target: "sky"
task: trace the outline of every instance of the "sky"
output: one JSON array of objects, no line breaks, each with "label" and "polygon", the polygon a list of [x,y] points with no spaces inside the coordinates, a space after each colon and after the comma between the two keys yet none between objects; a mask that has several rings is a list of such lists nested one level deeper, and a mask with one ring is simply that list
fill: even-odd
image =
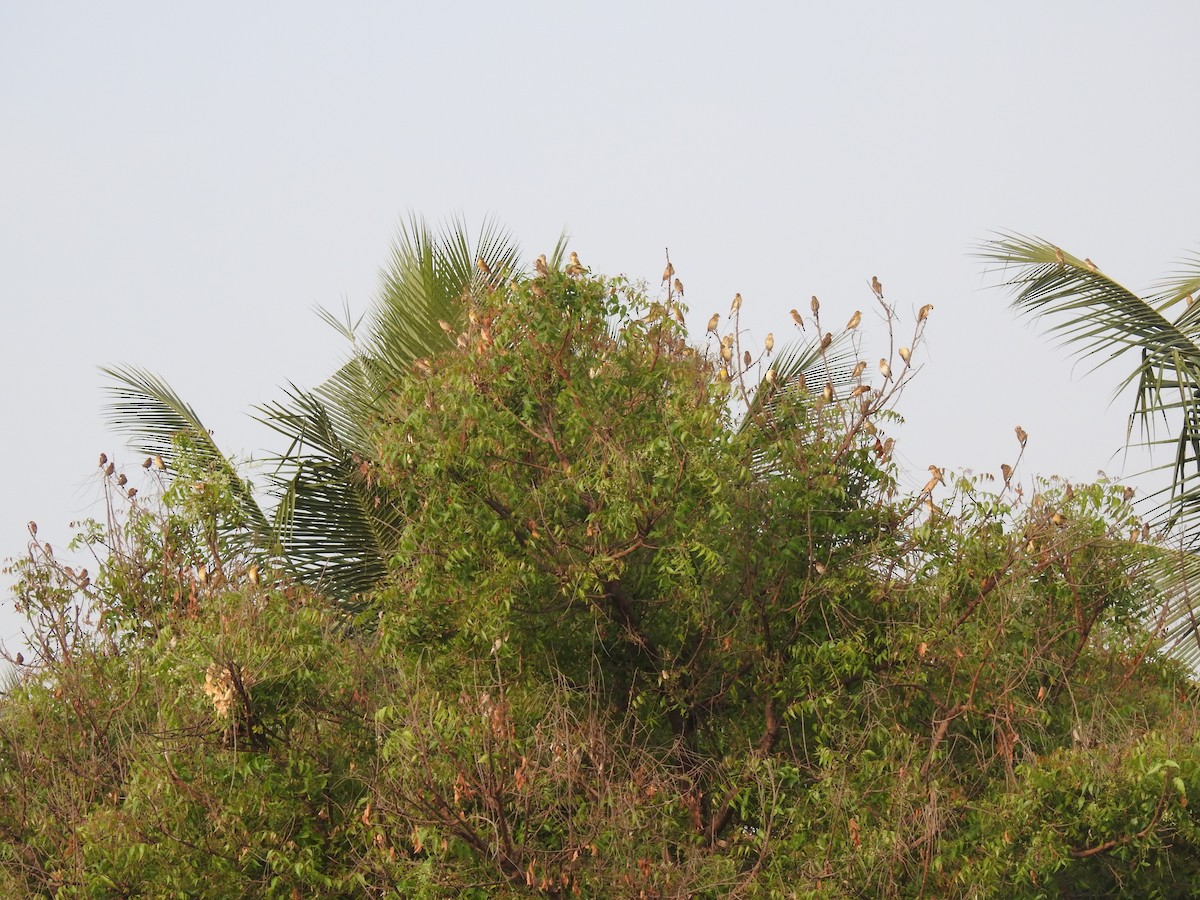
[{"label": "sky", "polygon": [[[1017,457],[1016,423],[1031,435],[1020,476],[1127,477],[1143,465],[1122,455],[1130,396],[1113,397],[1124,370],[1078,364],[1032,323],[1017,319],[972,250],[998,230],[1045,237],[1136,290],[1148,289],[1197,247],[1197,169],[1200,6],[1189,2],[894,2],[738,4],[700,2],[327,4],[289,3],[0,4],[0,422],[0,470],[11,479],[0,503],[0,558],[23,555],[32,518],[41,537],[65,548],[73,520],[103,513],[96,457],[103,450],[140,479],[140,457],[104,426],[104,365],[137,364],[162,376],[195,408],[225,450],[245,457],[280,448],[250,414],[290,383],[314,387],[337,367],[347,348],[313,308],[365,310],[400,222],[414,212],[436,223],[461,215],[474,233],[489,216],[510,229],[530,262],[563,232],[593,271],[647,279],[656,290],[667,247],[685,287],[694,334],[740,291],[743,325],[757,338],[792,334],[788,311],[818,294],[827,323],[864,309],[865,352],[885,336],[868,283],[877,275],[909,328],[918,306],[934,304],[918,374],[903,396],[899,461],[919,479],[932,462],[951,472],[994,472]],[[22,626],[9,601],[0,605],[0,640],[15,644]]]}]

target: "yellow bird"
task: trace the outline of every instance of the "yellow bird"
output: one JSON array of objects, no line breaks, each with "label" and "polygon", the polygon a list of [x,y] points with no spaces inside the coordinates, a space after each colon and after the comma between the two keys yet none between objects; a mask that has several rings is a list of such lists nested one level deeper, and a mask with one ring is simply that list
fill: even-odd
[{"label": "yellow bird", "polygon": [[260,577],[258,565],[253,564],[248,567],[247,572],[248,578],[251,583],[257,587],[260,583]]},{"label": "yellow bird", "polygon": [[477,267],[481,273],[489,277],[492,273],[490,268],[483,258],[481,256],[477,258]]},{"label": "yellow bird", "polygon": [[1065,263],[1065,259],[1062,251],[1059,247],[1055,246],[1054,250],[1056,261],[1059,266],[1063,266]]},{"label": "yellow bird", "polygon": [[815,314],[819,313],[820,304],[818,298],[814,294],[811,298],[810,305],[813,313]]},{"label": "yellow bird", "polygon": [[854,330],[861,323],[862,315],[861,311],[856,310],[848,322],[847,327],[846,325],[847,330]]},{"label": "yellow bird", "polygon": [[823,398],[827,403],[832,401],[834,396],[834,389],[831,382],[827,382],[823,391]]},{"label": "yellow bird", "polygon": [[1006,463],[1001,465],[1002,473],[1005,485],[1008,486],[1010,482],[1013,471],[1012,467]]},{"label": "yellow bird", "polygon": [[724,347],[730,347],[734,342],[734,335],[732,332],[724,336],[721,340],[721,345]]},{"label": "yellow bird", "polygon": [[543,277],[547,277],[549,273],[547,258],[545,254],[541,254],[535,261],[535,269],[538,276]]},{"label": "yellow bird", "polygon": [[1024,448],[1027,442],[1028,436],[1024,429],[1019,424],[1015,428],[1015,433],[1022,448]]},{"label": "yellow bird", "polygon": [[793,308],[790,312],[791,317],[796,325],[802,330],[805,328],[803,319],[797,309]]},{"label": "yellow bird", "polygon": [[939,467],[935,465],[929,465],[928,469],[933,477],[940,483],[945,484],[943,473]]},{"label": "yellow bird", "polygon": [[918,315],[918,321],[925,321],[934,307],[933,304],[925,304],[920,309]]},{"label": "yellow bird", "polygon": [[730,362],[732,358],[732,350],[731,345],[723,344],[720,351],[721,358],[727,362]]},{"label": "yellow bird", "polygon": [[767,372],[765,376],[765,380],[770,384],[774,385],[777,377],[775,369],[772,366]]},{"label": "yellow bird", "polygon": [[684,288],[682,283],[679,278],[675,278],[673,284],[675,292],[682,296],[684,293]]},{"label": "yellow bird", "polygon": [[768,333],[764,342],[765,350],[767,356],[770,356],[773,350],[774,344],[774,340],[773,333]]},{"label": "yellow bird", "polygon": [[907,365],[910,361],[911,357],[911,352],[910,348],[906,347],[901,347],[898,351],[899,355]]},{"label": "yellow bird", "polygon": [[707,332],[716,334],[720,316],[719,313],[714,313],[708,322],[707,328]]},{"label": "yellow bird", "polygon": [[586,273],[586,269],[581,262],[576,252],[572,251],[570,254],[570,263],[567,268],[568,275],[581,275]]},{"label": "yellow bird", "polygon": [[673,265],[669,262],[664,270],[662,280],[663,283],[670,281],[675,272]]},{"label": "yellow bird", "polygon": [[729,381],[729,374],[727,368],[723,365],[720,370],[718,374],[719,379],[724,382]]},{"label": "yellow bird", "polygon": [[871,283],[871,289],[881,300],[883,297],[883,289],[881,283],[876,276],[872,276]]},{"label": "yellow bird", "polygon": [[879,369],[886,381],[892,379],[892,372],[889,363],[885,358],[881,358],[879,362]]},{"label": "yellow bird", "polygon": [[740,293],[736,293],[731,303],[730,312],[731,315],[740,311],[743,302],[742,295]]},{"label": "yellow bird", "polygon": [[197,568],[197,581],[202,585],[206,585],[209,580],[208,567],[204,564],[200,564]]}]

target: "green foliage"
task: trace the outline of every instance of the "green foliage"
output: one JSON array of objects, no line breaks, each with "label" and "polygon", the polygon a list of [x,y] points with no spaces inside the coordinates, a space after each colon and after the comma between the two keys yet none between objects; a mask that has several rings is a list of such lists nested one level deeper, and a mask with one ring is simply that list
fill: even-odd
[{"label": "green foliage", "polygon": [[98,552],[94,579],[65,568],[35,535],[16,590],[37,651],[0,704],[0,887],[12,896],[230,896],[549,897],[1188,896],[1195,881],[1200,838],[1189,801],[1200,787],[1195,684],[1158,653],[1142,616],[1155,590],[1152,548],[1129,538],[1139,524],[1119,486],[1042,483],[1033,496],[939,473],[917,497],[899,493],[884,438],[894,389],[851,391],[861,378],[836,355],[859,349],[850,336],[795,351],[768,381],[691,343],[666,306],[623,279],[592,278],[573,263],[530,279],[482,281],[466,293],[446,347],[414,358],[364,421],[355,472],[395,525],[384,582],[366,596],[351,628],[337,598],[311,592],[219,526],[239,514],[241,484],[218,476],[201,449],[174,446],[172,478],[150,502],[113,491],[108,523],[84,527],[82,542]]}]

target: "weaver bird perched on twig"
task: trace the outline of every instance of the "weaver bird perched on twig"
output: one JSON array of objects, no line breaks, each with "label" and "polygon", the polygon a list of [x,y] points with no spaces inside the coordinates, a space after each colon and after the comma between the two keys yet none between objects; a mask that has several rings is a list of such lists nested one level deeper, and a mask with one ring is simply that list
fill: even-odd
[{"label": "weaver bird perched on twig", "polygon": [[892,379],[892,372],[889,364],[886,359],[881,358],[879,364],[879,370],[884,377],[885,381]]},{"label": "weaver bird perched on twig", "polygon": [[743,302],[740,292],[736,293],[731,303],[730,311],[730,315],[732,315],[740,310]]},{"label": "weaver bird perched on twig", "polygon": [[1028,435],[1020,425],[1015,426],[1015,433],[1022,448],[1024,448],[1028,439]]},{"label": "weaver bird perched on twig", "polygon": [[575,276],[586,274],[586,269],[581,262],[576,252],[572,251],[570,254],[570,262],[566,270],[568,274]]},{"label": "weaver bird perched on twig", "polygon": [[765,350],[768,357],[771,355],[774,345],[774,340],[773,333],[768,333],[764,342]]},{"label": "weaver bird perched on twig", "polygon": [[846,325],[847,330],[855,330],[861,322],[862,316],[861,311],[856,310]]},{"label": "weaver bird perched on twig", "polygon": [[549,273],[547,258],[545,254],[541,254],[535,261],[535,271],[539,277],[547,277]]},{"label": "weaver bird perched on twig", "polygon": [[673,283],[674,291],[681,296],[685,295],[684,294],[684,288],[682,283],[679,278],[675,278]]},{"label": "weaver bird perched on twig", "polygon": [[872,276],[871,283],[871,288],[878,298],[883,299],[883,289],[881,283],[876,276]]},{"label": "weaver bird perched on twig", "polygon": [[933,304],[925,304],[920,309],[918,315],[918,321],[925,321],[933,308]]},{"label": "weaver bird perched on twig", "polygon": [[718,313],[714,313],[708,322],[706,333],[716,333],[720,317]]},{"label": "weaver bird perched on twig", "polygon": [[795,324],[802,330],[804,330],[804,323],[801,314],[794,307],[790,312],[791,317]]},{"label": "weaver bird perched on twig", "polygon": [[675,272],[673,265],[669,262],[664,270],[662,280],[663,283],[670,281]]}]

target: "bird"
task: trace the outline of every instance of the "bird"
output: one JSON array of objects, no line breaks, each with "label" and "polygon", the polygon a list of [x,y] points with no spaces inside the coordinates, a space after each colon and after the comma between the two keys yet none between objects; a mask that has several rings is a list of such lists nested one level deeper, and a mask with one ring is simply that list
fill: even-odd
[{"label": "bird", "polygon": [[201,585],[205,585],[208,583],[209,577],[207,566],[202,563],[197,568],[197,580]]},{"label": "bird", "polygon": [[811,296],[810,306],[814,314],[819,313],[820,304],[818,299],[816,295]]},{"label": "bird", "polygon": [[804,330],[804,324],[803,319],[797,309],[793,308],[790,312],[791,317],[796,325],[802,330]]},{"label": "bird", "polygon": [[138,490],[136,487],[130,487],[127,491],[127,495],[129,499],[133,499],[137,496]]},{"label": "bird", "polygon": [[31,535],[36,537],[38,529],[37,523],[31,519],[27,524],[28,529]]},{"label": "bird", "polygon": [[729,380],[729,374],[727,369],[723,364],[719,372],[719,379],[724,382]]},{"label": "bird", "polygon": [[1084,263],[1091,271],[1095,272],[1099,272],[1098,266],[1089,258],[1085,258]]},{"label": "bird", "polygon": [[730,347],[734,342],[734,334],[731,332],[723,337],[721,340],[721,345],[724,347]]},{"label": "bird", "polygon": [[1015,433],[1022,448],[1024,448],[1027,442],[1028,436],[1024,429],[1019,424],[1015,428]]},{"label": "bird", "polygon": [[721,358],[727,362],[730,362],[732,358],[732,348],[731,344],[724,344],[723,342],[720,352]]},{"label": "bird", "polygon": [[765,376],[765,380],[770,384],[775,384],[777,376],[774,367],[767,370],[767,372]]},{"label": "bird", "polygon": [[547,277],[549,272],[546,254],[541,254],[535,261],[535,270],[538,276],[543,277]]},{"label": "bird", "polygon": [[858,385],[850,394],[851,399],[856,398],[870,391],[871,389],[869,385]]},{"label": "bird", "polygon": [[120,474],[117,479],[117,484],[123,487],[127,482],[127,478],[124,474]]},{"label": "bird", "polygon": [[683,313],[679,306],[672,304],[671,311],[673,316],[680,325],[684,325],[685,321]]},{"label": "bird", "polygon": [[942,470],[937,465],[929,465],[928,469],[933,477],[938,481],[944,485],[945,483]]},{"label": "bird", "polygon": [[847,327],[846,325],[847,330],[854,330],[861,323],[862,315],[861,311],[856,310],[848,322]]},{"label": "bird", "polygon": [[879,364],[879,369],[886,381],[892,379],[892,372],[889,364],[885,358],[881,358]]},{"label": "bird", "polygon": [[823,395],[825,402],[832,402],[834,395],[834,389],[831,381],[826,383],[823,391]]},{"label": "bird", "polygon": [[927,319],[929,314],[933,308],[933,304],[925,304],[920,309],[918,315],[918,321],[923,321]]},{"label": "bird", "polygon": [[745,350],[743,354],[743,363],[745,368],[748,368],[751,364],[752,357],[750,350]]},{"label": "bird", "polygon": [[773,333],[768,333],[764,342],[765,350],[768,357],[771,355],[774,345],[774,340]]},{"label": "bird", "polygon": [[1013,471],[1012,467],[1006,463],[1001,465],[1002,473],[1005,485],[1008,486],[1010,482]]},{"label": "bird", "polygon": [[1063,252],[1059,247],[1055,246],[1054,249],[1055,257],[1056,261],[1059,266],[1063,266],[1065,264],[1065,260]]},{"label": "bird", "polygon": [[481,273],[482,273],[486,276],[490,276],[492,272],[490,268],[481,255],[480,257],[477,257],[477,267]]},{"label": "bird", "polygon": [[104,470],[104,475],[110,477],[114,474],[115,470],[115,465],[111,461]]},{"label": "bird", "polygon": [[581,262],[576,252],[572,251],[570,254],[570,263],[567,268],[568,275],[581,275],[586,273],[586,269]]},{"label": "bird", "polygon": [[99,456],[99,466],[104,466],[108,462],[108,458],[106,454],[102,452]]},{"label": "bird", "polygon": [[743,302],[740,292],[736,293],[731,303],[730,312],[731,315],[739,311]]},{"label": "bird", "polygon": [[911,352],[910,348],[906,347],[901,347],[898,351],[899,355],[907,365],[910,361],[911,357]]},{"label": "bird", "polygon": [[148,469],[152,467],[153,463],[153,459],[151,457],[147,457],[144,461],[142,465],[143,469]]},{"label": "bird", "polygon": [[720,316],[719,313],[714,313],[708,322],[707,328],[707,332],[715,334],[718,326]]},{"label": "bird", "polygon": [[666,268],[664,270],[662,280],[663,283],[670,281],[675,272],[673,265],[668,261]]},{"label": "bird", "polygon": [[21,652],[17,652],[15,656],[15,661],[17,665],[24,665],[24,657]]},{"label": "bird", "polygon": [[823,352],[828,349],[832,342],[832,333],[826,333],[821,342],[820,347],[820,351]]},{"label": "bird", "polygon": [[860,360],[855,366],[852,372],[851,377],[856,379],[860,377],[865,370],[867,363],[865,360]]},{"label": "bird", "polygon": [[673,285],[675,292],[682,296],[684,293],[684,288],[682,283],[679,278],[675,278]]},{"label": "bird", "polygon": [[166,465],[161,455],[155,454],[153,458],[154,464],[154,468],[161,470],[166,470]]},{"label": "bird", "polygon": [[255,564],[251,564],[246,571],[250,582],[256,586],[260,584],[260,576],[258,566]]},{"label": "bird", "polygon": [[881,283],[876,276],[872,276],[871,283],[871,289],[881,300],[883,297],[883,289]]}]

